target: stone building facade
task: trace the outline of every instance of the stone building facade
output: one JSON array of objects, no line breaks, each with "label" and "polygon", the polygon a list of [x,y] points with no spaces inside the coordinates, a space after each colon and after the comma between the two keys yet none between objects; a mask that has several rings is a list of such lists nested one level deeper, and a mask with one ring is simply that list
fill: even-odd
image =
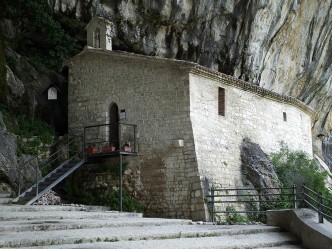
[{"label": "stone building facade", "polygon": [[209,218],[204,196],[212,185],[227,187],[241,186],[240,153],[240,145],[244,138],[259,144],[266,153],[277,152],[280,148],[280,142],[285,142],[291,149],[304,151],[312,157],[311,118],[312,110],[296,99],[280,95],[226,75],[211,70],[190,62],[139,55],[125,52],[86,47],[82,52],[69,60],[67,64],[69,68],[69,80],[68,93],[69,97],[68,120],[70,132],[80,134],[87,125],[110,123],[110,106],[115,103],[122,110],[126,110],[126,122],[137,124],[138,157],[131,161],[130,167],[140,175],[138,180],[146,193],[143,201],[147,210],[147,215],[201,220]]}]

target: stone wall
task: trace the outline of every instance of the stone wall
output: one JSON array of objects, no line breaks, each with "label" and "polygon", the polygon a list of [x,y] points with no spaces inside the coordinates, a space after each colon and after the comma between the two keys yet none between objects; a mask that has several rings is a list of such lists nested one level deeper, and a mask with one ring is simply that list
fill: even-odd
[{"label": "stone wall", "polygon": [[[240,158],[240,146],[243,139],[247,139],[260,145],[264,152],[268,154],[279,151],[282,142],[286,143],[292,150],[302,150],[312,157],[311,123],[310,110],[295,100],[289,99],[286,97],[274,95],[268,92],[262,93],[259,88],[251,86],[247,89],[245,83],[242,85],[237,82],[231,82],[228,76],[219,75],[219,77],[208,75],[202,76],[195,73],[190,73],[190,100],[191,116],[197,159],[200,175],[208,180],[210,185],[212,184],[224,187],[239,187],[242,185],[240,167],[241,163]],[[225,116],[218,115],[218,88],[221,87],[225,89]],[[284,121],[284,113],[286,113],[286,121]]]},{"label": "stone wall", "polygon": [[[266,153],[271,153],[279,150],[282,141],[295,150],[302,150],[312,156],[311,126],[310,109],[297,100],[271,92],[236,79],[201,67],[193,63],[125,53],[86,49],[85,51],[71,59],[69,81],[69,127],[72,132],[80,134],[87,125],[109,123],[109,108],[112,103],[116,103],[120,110],[125,109],[127,118],[124,122],[137,124],[138,157],[132,160],[130,166],[134,172],[140,171],[139,180],[144,191],[144,201],[148,216],[161,216],[178,218],[207,219],[208,215],[204,199],[211,184],[225,187],[234,186],[241,186],[240,157],[240,145],[244,138],[259,144]],[[226,111],[225,116],[218,115],[218,87],[224,88],[226,95]],[[95,137],[107,137],[107,130],[101,129]],[[184,140],[184,147],[174,146],[174,140]],[[284,121],[284,112],[287,117]]]},{"label": "stone wall", "polygon": [[[190,118],[189,95],[189,75],[188,70],[179,70],[178,65],[166,61],[147,58],[143,59],[133,56],[129,58],[116,53],[87,52],[73,58],[70,63],[69,88],[69,130],[77,134],[83,132],[84,126],[96,124],[108,123],[108,110],[111,103],[116,103],[120,110],[125,108],[127,118],[124,122],[137,124],[138,157],[132,160],[130,167],[140,171],[140,179],[148,197],[144,200],[148,216],[161,216],[179,218],[206,219],[206,212],[201,189],[201,182],[196,161],[195,150]],[[172,142],[177,139],[184,139],[184,147],[175,147]]]}]

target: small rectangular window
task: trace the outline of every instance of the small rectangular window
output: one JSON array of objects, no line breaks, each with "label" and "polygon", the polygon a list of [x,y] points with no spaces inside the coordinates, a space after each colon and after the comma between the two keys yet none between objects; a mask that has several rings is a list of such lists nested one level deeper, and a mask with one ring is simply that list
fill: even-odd
[{"label": "small rectangular window", "polygon": [[96,48],[100,48],[100,29],[98,28],[97,27],[94,31],[94,47]]},{"label": "small rectangular window", "polygon": [[286,112],[283,112],[283,119],[286,123],[287,121],[287,116]]},{"label": "small rectangular window", "polygon": [[222,116],[225,116],[225,89],[220,87],[219,86],[218,99],[218,114]]}]

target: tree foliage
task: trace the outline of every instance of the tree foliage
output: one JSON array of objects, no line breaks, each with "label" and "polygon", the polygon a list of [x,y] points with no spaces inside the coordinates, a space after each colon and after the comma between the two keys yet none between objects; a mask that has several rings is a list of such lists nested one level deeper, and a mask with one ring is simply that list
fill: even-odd
[{"label": "tree foliage", "polygon": [[42,64],[52,69],[58,69],[66,59],[79,51],[80,47],[77,41],[73,36],[69,35],[61,25],[47,0],[4,0],[5,17],[15,21],[20,30],[20,34],[17,38],[16,44],[14,44],[16,50],[28,57],[38,64]]},{"label": "tree foliage", "polygon": [[302,151],[291,151],[287,146],[283,144],[281,148],[280,152],[276,153],[272,155],[272,161],[276,168],[277,173],[280,181],[283,186],[291,186],[296,183],[296,186],[300,186],[305,182],[306,186],[318,192],[321,192],[326,195],[332,195],[328,189],[325,184],[325,180],[327,176],[327,172],[322,172],[314,159],[309,159],[307,154]]}]

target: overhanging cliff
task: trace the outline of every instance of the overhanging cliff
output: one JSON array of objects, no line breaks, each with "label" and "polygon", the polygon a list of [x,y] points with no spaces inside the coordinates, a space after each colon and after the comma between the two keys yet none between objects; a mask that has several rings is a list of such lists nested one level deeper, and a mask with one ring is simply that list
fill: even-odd
[{"label": "overhanging cliff", "polygon": [[237,77],[271,90],[298,98],[313,108],[316,112],[313,118],[313,137],[320,133],[329,134],[332,121],[332,115],[330,111],[332,103],[331,94],[332,85],[331,74],[332,31],[331,27],[332,21],[331,9],[332,1],[286,0],[273,1],[259,0],[199,0],[179,0],[175,1],[159,0],[108,0],[100,1],[100,5],[94,0],[57,0],[52,2],[55,11],[64,11],[73,10],[79,16],[83,13],[82,9],[89,7],[91,14],[98,13],[111,19],[115,25],[115,31],[114,48],[144,54],[194,61],[200,64]]}]

